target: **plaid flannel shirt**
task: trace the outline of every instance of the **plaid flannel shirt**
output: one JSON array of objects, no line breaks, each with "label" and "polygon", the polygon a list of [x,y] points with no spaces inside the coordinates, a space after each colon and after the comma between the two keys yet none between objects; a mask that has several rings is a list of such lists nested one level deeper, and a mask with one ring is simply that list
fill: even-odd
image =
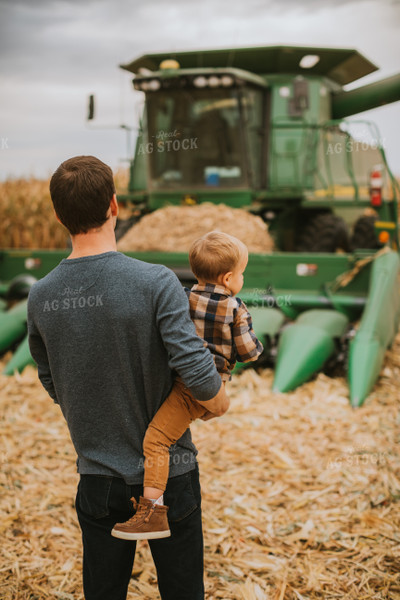
[{"label": "plaid flannel shirt", "polygon": [[185,288],[189,300],[190,310],[190,315],[193,321],[198,335],[204,339],[204,343],[213,354],[217,370],[225,381],[231,379],[231,372],[235,365],[236,361],[245,362],[256,360],[263,350],[263,346],[256,337],[252,327],[251,317],[244,302],[232,295],[230,291],[223,286],[211,284],[202,285],[196,284],[190,290]]}]

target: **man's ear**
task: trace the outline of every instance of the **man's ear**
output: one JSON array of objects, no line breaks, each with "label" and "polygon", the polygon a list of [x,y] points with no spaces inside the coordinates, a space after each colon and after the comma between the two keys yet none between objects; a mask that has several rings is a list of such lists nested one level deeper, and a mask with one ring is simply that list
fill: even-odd
[{"label": "man's ear", "polygon": [[115,192],[114,195],[112,197],[110,204],[111,214],[113,217],[117,217],[119,212],[119,210],[118,204],[117,200]]}]

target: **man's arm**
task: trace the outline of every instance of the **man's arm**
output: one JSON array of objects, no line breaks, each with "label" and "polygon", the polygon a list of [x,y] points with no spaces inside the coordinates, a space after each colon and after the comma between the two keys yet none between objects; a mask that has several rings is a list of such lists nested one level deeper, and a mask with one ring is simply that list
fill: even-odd
[{"label": "man's arm", "polygon": [[204,415],[203,420],[208,420],[214,417],[221,416],[228,410],[230,404],[230,400],[226,393],[225,386],[222,382],[221,386],[216,396],[206,401],[201,401],[197,400],[197,404],[198,403],[205,407],[210,415]]},{"label": "man's arm", "polygon": [[30,304],[31,300],[28,300],[28,317],[27,321],[28,329],[28,336],[30,351],[32,356],[38,367],[38,376],[43,386],[55,403],[58,403],[50,368],[46,347],[40,334],[34,322],[32,315],[32,305]]}]

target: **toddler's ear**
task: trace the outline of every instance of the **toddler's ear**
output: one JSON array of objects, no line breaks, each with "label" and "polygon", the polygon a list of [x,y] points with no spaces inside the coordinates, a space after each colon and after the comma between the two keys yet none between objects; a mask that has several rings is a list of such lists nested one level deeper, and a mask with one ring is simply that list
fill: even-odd
[{"label": "toddler's ear", "polygon": [[227,272],[227,273],[220,275],[221,280],[221,284],[225,286],[223,287],[229,287],[230,280],[233,273],[234,272]]}]

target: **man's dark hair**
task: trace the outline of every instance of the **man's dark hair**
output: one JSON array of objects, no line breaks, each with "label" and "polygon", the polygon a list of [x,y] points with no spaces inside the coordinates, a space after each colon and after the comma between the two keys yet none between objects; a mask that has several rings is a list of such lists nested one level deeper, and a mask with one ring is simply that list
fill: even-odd
[{"label": "man's dark hair", "polygon": [[115,192],[112,169],[100,160],[92,156],[77,156],[64,161],[53,174],[50,183],[50,193],[56,214],[71,235],[86,233],[91,229],[97,228],[103,225],[107,219],[107,215],[112,197]]}]

